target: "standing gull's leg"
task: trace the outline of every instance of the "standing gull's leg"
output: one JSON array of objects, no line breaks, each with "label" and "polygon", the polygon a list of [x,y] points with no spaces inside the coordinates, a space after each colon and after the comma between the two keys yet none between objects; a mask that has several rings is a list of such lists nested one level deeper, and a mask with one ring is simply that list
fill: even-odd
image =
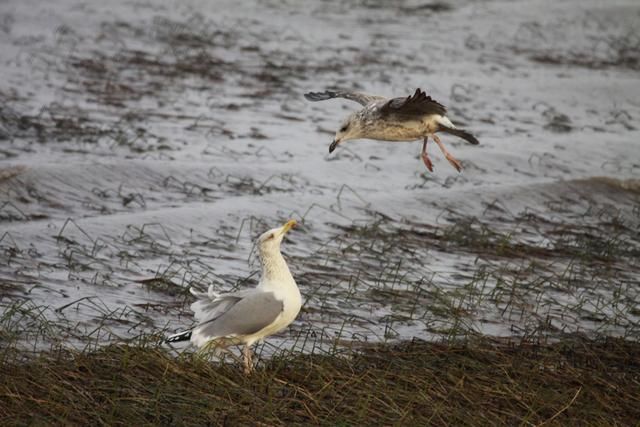
[{"label": "standing gull's leg", "polygon": [[433,172],[433,165],[431,160],[428,156],[427,151],[427,147],[428,137],[424,138],[423,146],[421,154],[421,157],[425,165],[430,172]]},{"label": "standing gull's leg", "polygon": [[253,369],[252,354],[251,346],[248,344],[246,344],[243,349],[244,372],[245,375],[249,375]]},{"label": "standing gull's leg", "polygon": [[434,140],[441,150],[445,157],[449,162],[458,172],[462,172],[462,166],[460,162],[452,155],[449,153],[441,142],[439,138],[434,134],[432,136]]}]

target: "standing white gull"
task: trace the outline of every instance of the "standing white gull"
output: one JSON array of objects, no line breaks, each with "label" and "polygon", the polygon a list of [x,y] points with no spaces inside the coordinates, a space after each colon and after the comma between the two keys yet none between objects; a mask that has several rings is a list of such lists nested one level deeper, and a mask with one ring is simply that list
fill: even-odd
[{"label": "standing white gull", "polygon": [[280,245],[286,233],[297,224],[295,220],[290,220],[281,227],[272,229],[264,233],[258,238],[257,243],[263,273],[256,288],[218,295],[214,291],[212,286],[205,292],[197,292],[191,289],[191,293],[199,299],[191,305],[195,319],[200,323],[191,330],[170,336],[166,339],[167,343],[190,340],[195,346],[214,345],[224,347],[236,344],[243,344],[244,373],[249,374],[253,368],[251,347],[255,342],[280,331],[293,322],[300,310],[302,303],[301,294],[280,251]]},{"label": "standing white gull", "polygon": [[474,145],[480,142],[467,131],[456,128],[446,115],[446,108],[418,88],[412,96],[389,99],[382,97],[353,92],[338,92],[330,91],[305,93],[305,99],[312,101],[320,101],[336,98],[345,98],[359,103],[365,107],[349,115],[336,134],[334,140],[328,149],[330,153],[334,151],[337,145],[347,140],[363,138],[378,140],[397,141],[412,141],[424,139],[421,157],[428,170],[433,172],[433,165],[427,153],[427,147],[428,137],[432,137],[449,162],[459,173],[462,169],[461,163],[447,151],[435,132],[446,132],[457,136]]}]

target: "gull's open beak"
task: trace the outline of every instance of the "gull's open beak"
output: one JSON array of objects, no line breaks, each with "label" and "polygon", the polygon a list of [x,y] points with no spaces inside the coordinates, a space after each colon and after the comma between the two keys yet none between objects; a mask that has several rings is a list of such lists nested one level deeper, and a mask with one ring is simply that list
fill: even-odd
[{"label": "gull's open beak", "polygon": [[297,224],[297,221],[292,219],[283,225],[282,229],[282,233],[283,235],[285,234]]},{"label": "gull's open beak", "polygon": [[334,140],[329,147],[329,153],[332,153],[336,148],[340,141],[338,140]]}]

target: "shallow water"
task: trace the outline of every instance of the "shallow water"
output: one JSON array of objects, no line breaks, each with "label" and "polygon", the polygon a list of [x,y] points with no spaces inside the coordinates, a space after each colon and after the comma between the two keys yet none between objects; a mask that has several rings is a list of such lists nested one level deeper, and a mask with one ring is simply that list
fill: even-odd
[{"label": "shallow water", "polygon": [[[0,10],[2,126],[0,152],[0,306],[20,329],[31,324],[11,311],[25,300],[43,308],[43,317],[66,327],[60,339],[79,344],[89,337],[102,343],[164,328],[171,332],[191,325],[187,287],[213,284],[222,291],[255,283],[257,265],[251,242],[263,231],[294,217],[304,222],[282,245],[306,302],[295,325],[272,341],[278,345],[314,347],[320,337],[345,343],[394,339],[453,337],[470,333],[513,336],[578,332],[639,337],[640,171],[637,118],[640,114],[640,6],[629,0],[610,2],[453,2],[449,3],[323,2],[310,7],[284,1],[257,1],[253,3],[185,1],[175,9],[144,2],[88,3],[63,0],[54,6],[30,1],[6,1]],[[327,148],[342,118],[358,106],[343,99],[309,104],[301,94],[330,87],[353,89],[389,96],[409,94],[418,86],[449,107],[451,120],[475,133],[482,143],[474,147],[449,135],[441,138],[466,168],[459,175],[432,145],[435,174],[428,173],[419,159],[420,143],[348,142],[329,156]]]}]

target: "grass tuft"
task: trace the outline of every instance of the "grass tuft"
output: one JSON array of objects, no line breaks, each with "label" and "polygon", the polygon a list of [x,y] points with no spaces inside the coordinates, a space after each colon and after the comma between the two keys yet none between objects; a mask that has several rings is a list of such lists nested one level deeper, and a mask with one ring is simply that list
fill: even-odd
[{"label": "grass tuft", "polygon": [[633,425],[640,417],[640,343],[618,339],[590,340],[571,337],[549,346],[526,342],[515,345],[484,338],[449,344],[436,344],[416,341],[374,346],[348,356],[277,354],[259,366],[250,378],[243,376],[237,366],[210,362],[188,352],[176,358],[150,340],[139,340],[134,344],[112,345],[91,353],[59,350],[41,354],[28,362],[6,358],[0,365],[0,422],[4,425],[41,424],[153,424],[157,425],[254,424],[282,425],[297,424],[356,425],[373,424],[435,425],[540,424],[551,420],[562,425]]}]

